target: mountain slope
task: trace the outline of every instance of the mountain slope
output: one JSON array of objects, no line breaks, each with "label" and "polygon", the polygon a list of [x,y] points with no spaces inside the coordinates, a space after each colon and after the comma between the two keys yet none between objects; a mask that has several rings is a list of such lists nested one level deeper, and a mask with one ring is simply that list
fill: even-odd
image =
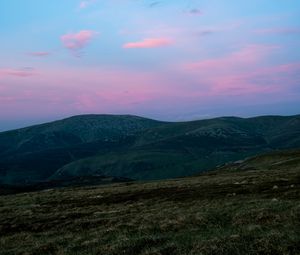
[{"label": "mountain slope", "polygon": [[138,137],[134,145],[129,148],[125,151],[112,152],[95,156],[72,162],[59,169],[51,178],[54,179],[66,178],[74,176],[97,174],[112,176],[119,176],[136,179],[158,179],[171,178],[191,175],[197,172],[211,169],[218,165],[255,155],[259,153],[278,149],[295,148],[300,147],[300,116],[294,116],[290,117],[268,116],[255,118],[246,119],[230,117],[189,122],[175,123],[155,127],[147,130]]},{"label": "mountain slope", "polygon": [[276,151],[269,153],[260,155],[235,162],[227,164],[223,166],[216,169],[217,172],[229,172],[227,171],[236,172],[242,171],[271,170],[277,170],[288,171],[286,170],[300,171],[300,150],[288,150],[286,151]]},{"label": "mountain slope", "polygon": [[101,140],[102,141],[114,141],[124,137],[131,136],[142,130],[159,125],[161,122],[140,117],[127,115],[80,115],[65,119],[44,124],[34,126],[17,130],[9,131],[0,133],[0,142],[1,154],[11,150],[30,151],[37,151],[35,150],[54,148],[61,146],[65,146],[82,143],[87,143]]},{"label": "mountain slope", "polygon": [[164,124],[163,122],[156,121],[135,116],[123,115],[125,116],[111,115],[84,115],[80,116],[76,116],[58,121],[16,130],[0,133],[0,182],[13,183],[20,183],[44,180],[54,173],[57,169],[66,164],[77,159],[90,156],[96,153],[102,153],[116,149],[120,149],[133,143],[136,135],[146,129]]},{"label": "mountain slope", "polygon": [[279,116],[266,116],[246,119],[233,117],[227,117],[196,121],[171,123],[167,122],[161,122],[133,116],[93,115],[81,115],[59,121],[8,132],[0,133],[0,182],[11,184],[48,180],[57,180],[82,176],[91,176],[96,175],[118,177],[143,180],[148,179],[163,179],[190,175],[211,169],[218,165],[277,149],[300,148],[300,115],[283,117]]}]

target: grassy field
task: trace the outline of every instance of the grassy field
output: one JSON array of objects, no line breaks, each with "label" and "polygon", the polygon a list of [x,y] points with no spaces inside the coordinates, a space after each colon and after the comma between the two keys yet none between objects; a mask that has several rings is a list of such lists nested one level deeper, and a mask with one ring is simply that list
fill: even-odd
[{"label": "grassy field", "polygon": [[225,255],[244,254],[300,254],[300,175],[298,169],[276,170],[255,171],[211,173],[189,178],[143,183],[128,183],[94,187],[76,188],[68,188],[4,196],[0,196],[0,254],[99,254],[109,255],[132,254],[176,254],[180,255],[191,254],[221,254]]}]

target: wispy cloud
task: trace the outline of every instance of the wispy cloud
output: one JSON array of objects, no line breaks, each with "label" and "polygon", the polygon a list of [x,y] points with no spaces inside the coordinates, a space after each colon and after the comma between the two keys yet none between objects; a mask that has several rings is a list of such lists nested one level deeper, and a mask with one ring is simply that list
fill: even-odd
[{"label": "wispy cloud", "polygon": [[262,29],[256,30],[255,32],[259,34],[278,34],[285,35],[300,34],[300,27],[298,28],[278,28]]},{"label": "wispy cloud", "polygon": [[150,7],[154,7],[160,5],[161,1],[154,1],[150,3],[149,6]]},{"label": "wispy cloud", "polygon": [[195,8],[190,10],[189,11],[188,13],[192,15],[199,15],[197,16],[203,15],[203,12],[199,9]]},{"label": "wispy cloud", "polygon": [[260,45],[252,44],[254,45],[249,45],[238,51],[232,53],[232,54],[222,57],[204,60],[197,62],[189,63],[185,68],[192,70],[213,72],[218,71],[225,73],[230,72],[236,70],[251,68],[255,67],[257,63],[264,59],[268,55],[274,50],[279,48],[278,46],[270,45]]},{"label": "wispy cloud", "polygon": [[[271,45],[248,45],[242,49],[226,56],[222,57],[209,59],[187,64],[184,67],[191,77],[194,77],[197,83],[206,84],[208,91],[216,95],[236,95],[262,93],[269,93],[278,91],[282,88],[280,83],[286,78],[285,73],[291,71],[296,66],[289,65],[277,66],[268,68],[264,67],[264,61],[279,47]],[[294,72],[293,74],[286,84],[293,84]],[[276,74],[280,71],[280,75]]]},{"label": "wispy cloud", "polygon": [[38,51],[40,52],[29,52],[28,55],[35,57],[45,57],[50,55],[50,52],[42,51]]},{"label": "wispy cloud", "polygon": [[215,31],[216,33],[216,30],[210,29],[205,29],[201,30],[196,33],[197,35],[202,37],[203,36],[207,36],[213,34]]},{"label": "wispy cloud", "polygon": [[4,68],[6,69],[0,69],[0,78],[3,77],[7,76],[22,77],[28,77],[34,75],[35,75],[34,69],[30,68],[14,69],[8,68]]},{"label": "wispy cloud", "polygon": [[141,41],[127,43],[123,45],[123,48],[129,49],[130,48],[155,48],[169,46],[173,44],[173,40],[172,40],[168,38],[148,38]]},{"label": "wispy cloud", "polygon": [[76,33],[69,33],[61,36],[61,40],[65,48],[69,49],[75,56],[80,56],[80,50],[81,50],[87,46],[90,42],[98,33],[94,31],[90,30],[82,30]]},{"label": "wispy cloud", "polygon": [[86,1],[81,1],[79,5],[79,7],[80,9],[84,9],[91,5],[92,4],[96,2],[96,0],[84,0]]}]

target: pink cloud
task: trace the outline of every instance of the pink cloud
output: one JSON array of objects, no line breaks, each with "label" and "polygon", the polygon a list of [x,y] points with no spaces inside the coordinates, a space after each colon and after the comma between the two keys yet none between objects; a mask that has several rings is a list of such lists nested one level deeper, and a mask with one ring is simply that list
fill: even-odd
[{"label": "pink cloud", "polygon": [[49,53],[51,52],[40,51],[42,52],[29,52],[28,55],[35,57],[45,57],[51,54]]},{"label": "pink cloud", "polygon": [[69,33],[62,36],[61,35],[61,40],[65,48],[69,49],[70,50],[74,52],[72,53],[78,54],[78,50],[79,51],[88,45],[90,42],[98,33],[94,31],[90,30],[82,30],[77,33]]},{"label": "pink cloud", "polygon": [[247,71],[252,68],[256,66],[268,56],[273,50],[278,49],[278,46],[268,45],[257,45],[249,45],[238,51],[232,53],[223,57],[216,58],[203,60],[196,62],[189,63],[183,66],[186,69],[192,71],[201,72],[206,71],[209,75],[211,72],[220,73],[229,73],[233,71],[242,70]]},{"label": "pink cloud", "polygon": [[[200,104],[206,107],[222,100],[227,100],[231,103],[238,102],[273,102],[287,97],[299,99],[299,93],[294,93],[293,89],[300,85],[300,63],[278,65],[267,67],[257,65],[266,53],[256,53],[257,57],[251,63],[247,70],[237,68],[241,62],[231,63],[233,57],[238,61],[238,56],[243,57],[248,50],[243,49],[239,51],[220,58],[223,62],[212,69],[176,69],[157,71],[145,71],[128,69],[124,67],[114,68],[83,68],[59,67],[39,70],[39,75],[25,79],[13,79],[6,77],[0,81],[0,116],[15,116],[21,112],[33,116],[42,116],[57,113],[64,115],[70,115],[82,113],[123,113],[140,114],[153,113],[166,114],[177,112],[177,107],[181,109]],[[229,59],[232,67],[223,73],[222,69],[226,63],[225,59]],[[262,51],[257,45],[257,51]]]},{"label": "pink cloud", "polygon": [[130,48],[152,48],[163,47],[171,45],[173,42],[171,39],[167,38],[148,38],[138,42],[131,42],[123,45],[123,48],[129,49]]},{"label": "pink cloud", "polygon": [[0,114],[8,114],[3,110],[6,108],[15,109],[15,113],[21,109],[31,115],[41,115],[48,112],[58,112],[62,114],[71,115],[81,113],[99,113],[104,112],[108,113],[119,112],[126,113],[139,109],[138,105],[151,105],[151,102],[160,98],[170,96],[172,92],[167,88],[162,87],[159,85],[166,83],[163,76],[152,73],[122,69],[88,68],[89,69],[80,68],[72,69],[61,67],[63,68],[47,69],[40,70],[40,75],[33,78],[29,78],[26,82],[17,80],[11,80],[7,77],[0,85],[3,90],[0,94],[6,97],[4,102],[0,100]]},{"label": "pink cloud", "polygon": [[263,67],[255,69],[249,73],[233,74],[231,78],[228,75],[227,86],[226,85],[226,81],[222,81],[219,87],[216,87],[216,89],[227,89],[230,87],[234,89],[240,87],[238,88],[244,89],[244,92],[255,93],[278,93],[279,96],[281,92],[285,92],[294,87],[298,87],[300,80],[300,63],[292,63],[288,64],[284,64],[267,67]]},{"label": "pink cloud", "polygon": [[295,85],[299,80],[296,79],[296,73],[300,71],[299,64],[292,64],[269,66],[268,68],[268,57],[273,54],[278,47],[265,45],[250,45],[240,50],[232,53],[226,56],[184,64],[183,71],[197,84],[202,85],[202,92],[205,91],[211,96],[216,95],[246,95],[262,93],[277,93],[286,89],[283,84],[288,84],[289,88]]},{"label": "pink cloud", "polygon": [[22,69],[0,69],[0,78],[3,77],[7,76],[22,77],[28,77],[33,75],[36,73],[31,69],[26,68]]}]

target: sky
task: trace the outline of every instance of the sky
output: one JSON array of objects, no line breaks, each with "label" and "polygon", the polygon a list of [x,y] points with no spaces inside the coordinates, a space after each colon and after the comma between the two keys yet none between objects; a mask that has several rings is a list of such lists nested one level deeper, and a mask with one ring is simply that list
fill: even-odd
[{"label": "sky", "polygon": [[292,115],[300,113],[300,1],[292,0],[147,0],[0,0],[0,131],[7,130],[81,114],[132,114],[161,120],[176,121],[200,119],[221,116]]}]

